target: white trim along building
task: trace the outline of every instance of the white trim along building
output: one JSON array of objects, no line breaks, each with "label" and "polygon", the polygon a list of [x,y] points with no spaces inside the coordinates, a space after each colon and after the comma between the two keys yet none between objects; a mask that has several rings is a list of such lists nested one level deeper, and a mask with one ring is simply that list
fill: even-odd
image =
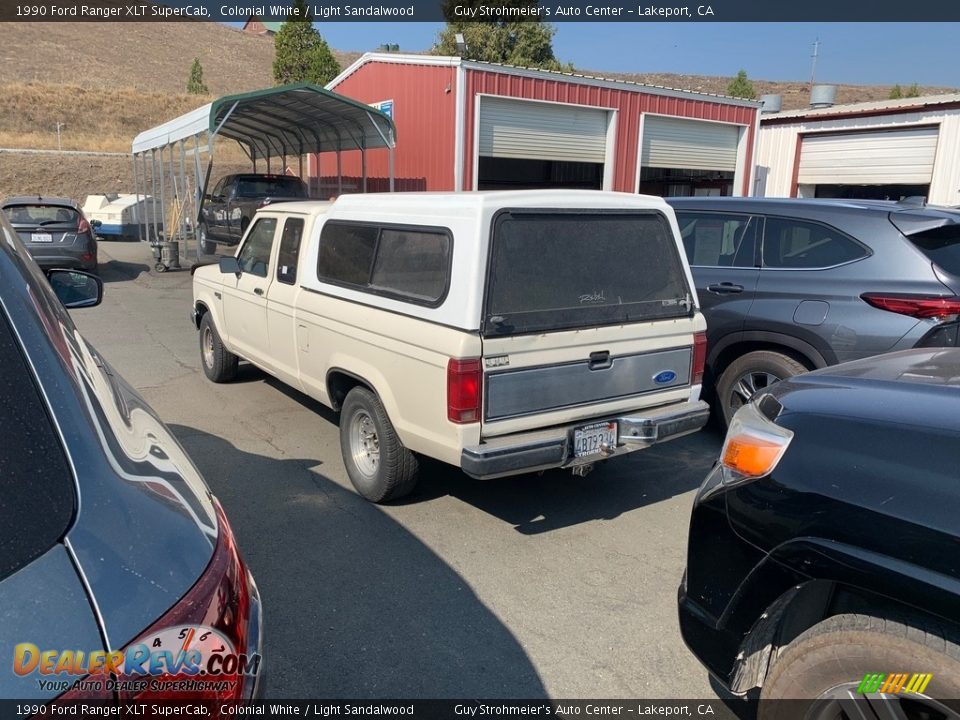
[{"label": "white trim along building", "polygon": [[762,115],[753,195],[775,197],[835,197],[865,199],[898,199],[911,196],[925,196],[930,204],[960,205],[960,93],[843,105]]}]

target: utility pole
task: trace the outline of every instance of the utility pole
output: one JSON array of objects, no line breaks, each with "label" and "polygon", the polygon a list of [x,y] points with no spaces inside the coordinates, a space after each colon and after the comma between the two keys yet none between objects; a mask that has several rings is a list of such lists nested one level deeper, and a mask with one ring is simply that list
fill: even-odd
[{"label": "utility pole", "polygon": [[65,127],[65,123],[58,121],[56,124],[56,128],[58,144],[58,151],[62,151],[61,132],[61,128]]},{"label": "utility pole", "polygon": [[816,67],[820,42],[818,37],[813,44],[811,78],[810,84],[811,88],[815,85],[816,72]]}]

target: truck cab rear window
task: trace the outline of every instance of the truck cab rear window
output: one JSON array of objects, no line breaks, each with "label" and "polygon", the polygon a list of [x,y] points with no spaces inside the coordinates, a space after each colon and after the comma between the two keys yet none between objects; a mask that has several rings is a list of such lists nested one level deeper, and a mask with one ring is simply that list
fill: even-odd
[{"label": "truck cab rear window", "polygon": [[688,315],[692,309],[689,291],[671,227],[660,213],[504,211],[494,220],[484,331],[488,336],[644,321]]},{"label": "truck cab rear window", "polygon": [[448,287],[452,246],[452,237],[446,229],[379,225],[331,221],[326,224],[321,232],[319,249],[318,276],[321,281],[352,287],[375,294],[389,296],[420,304],[435,305],[442,301]]}]

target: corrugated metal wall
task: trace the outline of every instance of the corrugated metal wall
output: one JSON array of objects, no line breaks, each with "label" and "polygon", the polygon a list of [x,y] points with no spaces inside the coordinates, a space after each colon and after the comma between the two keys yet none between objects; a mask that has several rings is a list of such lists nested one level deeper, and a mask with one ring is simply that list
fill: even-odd
[{"label": "corrugated metal wall", "polygon": [[[367,63],[342,81],[334,91],[368,104],[392,99],[394,103],[393,115],[397,130],[397,146],[395,152],[396,191],[452,190],[454,186],[455,109],[457,70],[452,66],[421,65],[375,62]],[[386,191],[388,175],[388,152],[381,149],[367,152],[368,191]],[[342,153],[344,191],[360,192],[361,165],[360,152]],[[311,175],[319,177],[328,190],[338,182],[335,153],[326,153],[321,156],[318,173],[315,157],[311,164]]]},{"label": "corrugated metal wall", "polygon": [[[465,116],[466,129],[465,136],[464,188],[473,188],[475,100],[477,93],[595,106],[617,110],[614,178],[613,190],[636,193],[640,115],[644,112],[744,124],[753,128],[756,122],[756,109],[691,98],[654,95],[626,89],[571,83],[560,77],[531,77],[467,69],[467,104]],[[748,138],[742,187],[738,189],[744,194],[749,194],[749,187],[755,130],[751,128]]]},{"label": "corrugated metal wall", "polygon": [[935,204],[960,205],[960,110],[947,110],[931,107],[925,111],[864,117],[852,117],[829,120],[801,119],[794,123],[780,123],[762,124],[759,136],[757,164],[769,168],[765,195],[772,197],[790,197],[794,193],[798,167],[800,135],[806,133],[903,129],[918,125],[939,124],[939,132],[928,201]]}]

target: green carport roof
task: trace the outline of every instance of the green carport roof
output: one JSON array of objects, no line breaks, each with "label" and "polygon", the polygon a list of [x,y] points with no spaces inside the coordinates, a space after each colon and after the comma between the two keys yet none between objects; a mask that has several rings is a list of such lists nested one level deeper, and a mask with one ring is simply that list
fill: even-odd
[{"label": "green carport roof", "polygon": [[396,134],[393,119],[374,108],[316,85],[301,83],[241,94],[224,96],[205,106],[143,132],[135,138],[132,147],[134,153],[158,149],[176,142],[207,133],[236,140],[257,157],[295,156],[300,154],[395,147]]}]

